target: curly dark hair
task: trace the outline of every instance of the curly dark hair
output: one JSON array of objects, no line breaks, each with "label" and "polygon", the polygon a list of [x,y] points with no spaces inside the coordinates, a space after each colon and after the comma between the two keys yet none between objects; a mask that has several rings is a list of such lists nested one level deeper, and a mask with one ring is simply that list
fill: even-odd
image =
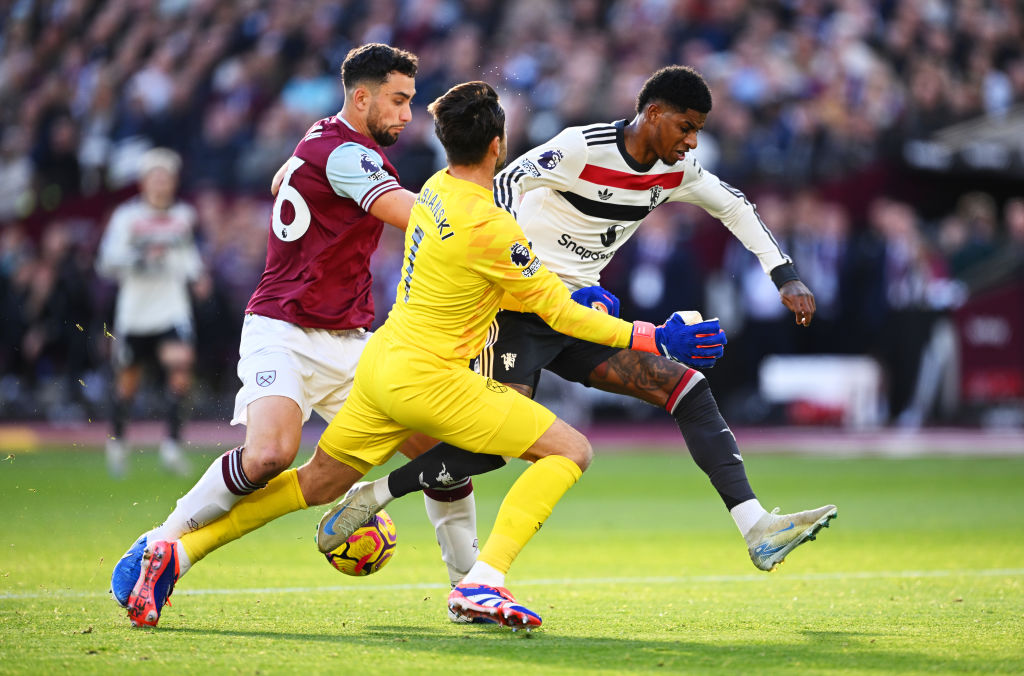
[{"label": "curly dark hair", "polygon": [[449,165],[467,166],[480,162],[486,154],[488,146],[495,137],[505,138],[505,112],[494,89],[486,82],[474,81],[456,85],[429,105],[427,109],[434,119],[435,132],[445,149]]},{"label": "curly dark hair", "polygon": [[638,115],[652,101],[662,101],[680,112],[691,110],[706,114],[710,112],[712,105],[712,97],[706,81],[696,70],[687,66],[669,66],[656,71],[643,85],[638,95],[636,108]]},{"label": "curly dark hair", "polygon": [[341,74],[344,87],[347,91],[359,83],[382,84],[393,71],[415,78],[418,67],[418,58],[411,52],[379,43],[369,43],[350,50],[341,66]]}]

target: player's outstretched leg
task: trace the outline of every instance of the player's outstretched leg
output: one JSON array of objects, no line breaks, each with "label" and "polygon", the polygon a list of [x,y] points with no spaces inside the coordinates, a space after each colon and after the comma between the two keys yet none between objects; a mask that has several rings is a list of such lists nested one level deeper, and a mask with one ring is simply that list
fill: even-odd
[{"label": "player's outstretched leg", "polygon": [[142,559],[142,571],[128,599],[128,616],[134,626],[156,626],[159,620],[160,613],[172,593],[180,572],[176,543],[160,540],[146,546]]},{"label": "player's outstretched leg", "polygon": [[748,552],[755,565],[762,570],[773,570],[792,549],[809,540],[836,515],[835,506],[829,506],[792,515],[769,514],[758,501],[749,483],[740,451],[733,434],[720,412],[704,376],[693,369],[657,356],[622,349],[597,367],[589,375],[589,385],[607,391],[625,393],[663,408],[674,418],[697,465],[706,473],[734,520],[748,547]]},{"label": "player's outstretched leg", "polygon": [[495,623],[511,627],[514,630],[521,628],[531,629],[542,625],[542,619],[538,614],[517,602],[507,589],[483,584],[469,583],[456,585],[448,597],[449,610],[456,616],[472,622]]},{"label": "player's outstretched leg", "polygon": [[164,540],[176,540],[189,531],[199,528],[227,513],[236,502],[262,486],[249,481],[241,470],[241,456],[244,446],[229,451],[213,462],[193,488],[178,501],[175,509],[160,526],[141,535],[116,564],[112,574],[110,591],[114,599],[123,607],[127,607],[128,598],[141,573],[143,553],[149,541]]},{"label": "player's outstretched leg", "polygon": [[750,557],[756,567],[762,570],[771,571],[784,561],[785,557],[794,549],[805,542],[813,540],[820,529],[829,526],[829,522],[837,517],[838,509],[833,505],[827,505],[816,509],[790,514],[778,514],[778,507],[771,513],[765,514],[748,532],[745,537]]}]

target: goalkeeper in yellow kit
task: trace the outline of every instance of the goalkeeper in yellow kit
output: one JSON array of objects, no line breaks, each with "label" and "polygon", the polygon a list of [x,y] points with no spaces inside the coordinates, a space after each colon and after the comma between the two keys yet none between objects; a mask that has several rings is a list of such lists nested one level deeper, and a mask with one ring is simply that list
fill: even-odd
[{"label": "goalkeeper in yellow kit", "polygon": [[[418,195],[407,229],[402,274],[394,305],[384,326],[371,338],[362,355],[350,397],[321,437],[318,449],[354,471],[335,473],[356,480],[372,467],[386,462],[405,438],[417,431],[467,450],[522,458],[533,462],[510,489],[501,506],[493,530],[472,569],[449,595],[449,609],[463,617],[489,620],[515,627],[540,625],[541,617],[516,602],[504,586],[505,574],[523,546],[547,519],[558,500],[577,480],[592,458],[591,446],[583,436],[538,403],[493,380],[469,370],[469,363],[481,350],[502,297],[506,291],[560,332],[588,341],[675,356],[697,352],[721,353],[721,340],[709,335],[706,345],[696,345],[676,314],[661,328],[644,322],[629,323],[573,302],[566,287],[534,255],[514,217],[494,205],[491,187],[495,171],[505,160],[504,112],[493,89],[481,81],[456,86],[428,106],[450,165],[430,178]],[[333,516],[341,524],[365,521],[369,513],[345,509]],[[329,533],[334,521],[323,526]]]}]

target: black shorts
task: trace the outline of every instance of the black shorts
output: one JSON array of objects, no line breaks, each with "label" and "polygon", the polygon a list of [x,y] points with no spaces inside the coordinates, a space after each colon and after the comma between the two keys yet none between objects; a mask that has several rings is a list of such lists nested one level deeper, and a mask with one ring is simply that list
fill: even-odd
[{"label": "black shorts", "polygon": [[546,324],[538,315],[501,310],[497,315],[489,330],[487,342],[478,360],[480,373],[504,383],[529,385],[535,389],[542,369],[546,369],[567,380],[589,386],[588,379],[594,368],[622,350],[567,336],[558,332]]},{"label": "black shorts", "polygon": [[125,368],[136,365],[153,366],[159,366],[158,354],[160,346],[168,342],[177,342],[192,345],[194,341],[191,327],[187,325],[173,327],[165,331],[154,334],[131,334],[117,337],[115,342],[112,356],[115,368]]}]

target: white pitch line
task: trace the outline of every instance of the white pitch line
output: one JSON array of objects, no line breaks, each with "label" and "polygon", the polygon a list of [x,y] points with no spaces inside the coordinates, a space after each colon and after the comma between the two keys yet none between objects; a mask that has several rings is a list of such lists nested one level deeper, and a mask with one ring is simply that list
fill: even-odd
[{"label": "white pitch line", "polygon": [[[872,571],[776,575],[769,577],[764,574],[628,577],[568,578],[524,580],[514,582],[516,587],[529,586],[675,584],[726,583],[750,582],[762,580],[795,581],[950,578],[955,577],[1015,577],[1024,576],[1024,568],[1001,569]],[[190,589],[176,590],[176,595],[290,594],[294,593],[384,591],[448,589],[448,585],[431,583],[410,583],[404,584],[335,585],[311,587],[282,587],[235,589]],[[103,592],[75,592],[62,590],[39,593],[0,593],[0,599],[89,598],[108,596]]]}]

